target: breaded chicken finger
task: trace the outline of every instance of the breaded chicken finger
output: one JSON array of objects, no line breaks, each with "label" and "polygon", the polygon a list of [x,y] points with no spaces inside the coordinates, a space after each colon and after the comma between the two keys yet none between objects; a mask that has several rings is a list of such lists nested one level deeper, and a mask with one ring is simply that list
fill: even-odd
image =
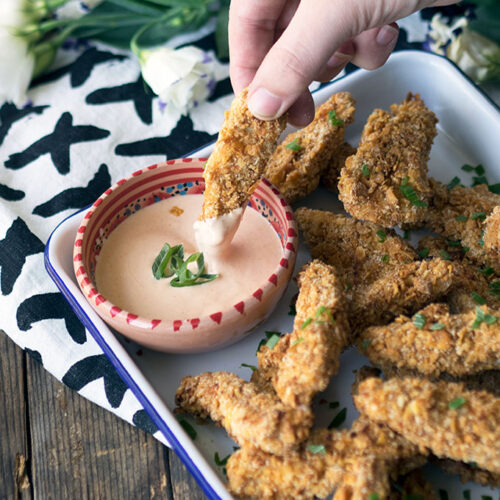
[{"label": "breaded chicken finger", "polygon": [[273,395],[267,392],[261,392],[255,384],[243,380],[234,374],[226,372],[206,373],[195,376],[184,377],[176,393],[176,403],[181,410],[201,418],[209,417],[218,424],[225,428],[229,435],[240,445],[251,444],[276,455],[285,454],[307,438],[312,423],[313,415],[309,408],[303,409],[289,409]]},{"label": "breaded chicken finger", "polygon": [[493,264],[492,265],[498,274],[500,274],[500,205],[495,207],[493,211],[485,221],[484,226],[484,233],[483,237],[484,243],[484,249],[490,260]]},{"label": "breaded chicken finger", "polygon": [[327,168],[329,162],[338,152],[343,144],[345,127],[354,121],[355,103],[354,98],[347,92],[341,92],[331,96],[326,102],[317,108],[314,120],[307,126],[287,136],[274,153],[265,169],[264,176],[280,190],[283,195],[290,203],[294,202],[310,193],[318,186],[321,172]]},{"label": "breaded chicken finger", "polygon": [[377,422],[384,423],[414,444],[428,448],[435,456],[466,462],[475,462],[480,467],[497,474],[500,472],[500,399],[486,392],[467,390],[463,383],[435,382],[418,378],[393,378],[385,382],[377,378],[369,378],[359,384],[358,392],[354,397],[355,404],[360,412]]}]

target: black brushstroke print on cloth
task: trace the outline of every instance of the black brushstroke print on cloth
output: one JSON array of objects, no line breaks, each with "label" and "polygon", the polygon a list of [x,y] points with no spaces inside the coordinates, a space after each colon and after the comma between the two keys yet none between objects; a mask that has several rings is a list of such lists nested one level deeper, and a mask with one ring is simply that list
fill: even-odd
[{"label": "black brushstroke print on cloth", "polygon": [[81,125],[73,126],[73,118],[70,112],[64,112],[61,116],[56,124],[53,132],[43,137],[34,143],[22,152],[11,154],[4,167],[15,170],[22,168],[35,160],[45,154],[50,154],[53,163],[59,173],[64,175],[70,172],[70,148],[73,144],[97,140],[105,138],[110,135],[110,131],[90,125]]},{"label": "black brushstroke print on cloth", "polygon": [[106,165],[102,163],[92,180],[88,183],[86,187],[69,188],[58,194],[48,201],[34,208],[33,214],[45,217],[49,217],[55,214],[68,209],[80,209],[90,204],[106,190],[111,186],[111,178]]},{"label": "black brushstroke print on cloth", "polygon": [[216,135],[211,135],[205,132],[194,131],[192,122],[190,118],[183,116],[169,135],[161,137],[156,137],[128,143],[120,144],[115,148],[115,153],[120,156],[164,155],[168,159],[172,159],[181,157],[189,152],[202,146],[211,140],[215,139]]},{"label": "black brushstroke print on cloth", "polygon": [[47,293],[32,296],[26,299],[19,305],[16,316],[18,328],[22,331],[27,331],[31,328],[33,323],[49,319],[63,319],[67,330],[72,339],[78,344],[82,344],[86,342],[86,334],[85,329],[76,315],[71,308],[69,304],[60,293]]},{"label": "black brushstroke print on cloth", "polygon": [[0,184],[0,197],[8,201],[18,201],[24,198],[26,194],[22,191],[13,189],[3,184]]},{"label": "black brushstroke print on cloth", "polygon": [[158,431],[158,428],[146,412],[145,410],[138,410],[133,416],[132,422],[133,420],[134,425],[148,433],[153,434]]},{"label": "black brushstroke print on cloth", "polygon": [[40,114],[49,106],[33,106],[19,109],[13,103],[5,103],[0,109],[0,145],[2,144],[12,125],[26,116],[32,114]]},{"label": "black brushstroke print on cloth", "polygon": [[73,88],[81,86],[89,77],[92,71],[96,65],[113,60],[120,61],[127,59],[127,56],[115,54],[107,51],[102,51],[92,47],[82,53],[74,62],[56,69],[39,77],[32,83],[32,87],[56,80],[69,73],[70,75],[70,83]]},{"label": "black brushstroke print on cloth", "polygon": [[119,407],[128,388],[118,374],[113,366],[105,355],[101,354],[87,357],[72,365],[62,379],[62,382],[69,386],[70,388],[78,391],[91,382],[104,377],[104,385],[106,396],[110,404],[114,408]]},{"label": "black brushstroke print on cloth", "polygon": [[148,125],[152,123],[152,101],[154,96],[148,87],[147,89],[141,75],[139,79],[134,82],[114,87],[104,88],[96,90],[87,96],[86,101],[87,104],[96,105],[120,102],[132,101],[136,112],[142,122]]},{"label": "black brushstroke print on cloth", "polygon": [[3,295],[9,295],[12,291],[15,283],[20,274],[28,256],[43,252],[44,246],[40,239],[31,232],[25,223],[21,218],[16,218],[7,231],[4,239],[0,241],[0,287]]}]

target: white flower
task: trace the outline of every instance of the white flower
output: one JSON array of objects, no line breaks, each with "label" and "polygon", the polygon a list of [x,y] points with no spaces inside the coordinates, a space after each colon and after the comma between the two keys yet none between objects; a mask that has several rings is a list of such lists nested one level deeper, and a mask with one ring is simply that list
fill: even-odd
[{"label": "white flower", "polygon": [[185,115],[194,107],[209,97],[215,85],[215,63],[214,58],[205,52],[193,46],[189,46],[178,49],[163,47],[151,50],[144,50],[138,53],[144,80],[168,107],[172,108]]},{"label": "white flower", "polygon": [[23,5],[25,3],[21,0],[0,0],[0,105],[5,101],[10,101],[20,106],[27,102],[26,92],[30,82],[35,62],[33,54],[29,50],[27,41],[14,33],[16,29],[26,26],[29,20],[23,11]]},{"label": "white flower", "polygon": [[447,56],[453,61],[472,79],[477,82],[486,82],[486,81],[500,78],[500,46],[493,41],[465,27],[460,34],[448,47],[447,52]]},{"label": "white flower", "polygon": [[441,14],[435,14],[430,23],[430,28],[429,37],[431,38],[430,47],[433,52],[445,55],[445,48],[448,43],[456,39],[455,30],[467,26],[467,19],[463,16],[450,26],[443,21]]}]

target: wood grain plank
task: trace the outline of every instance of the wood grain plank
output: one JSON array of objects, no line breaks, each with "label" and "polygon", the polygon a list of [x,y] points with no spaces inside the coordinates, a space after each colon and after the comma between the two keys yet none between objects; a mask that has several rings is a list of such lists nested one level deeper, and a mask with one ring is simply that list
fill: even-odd
[{"label": "wood grain plank", "polygon": [[176,500],[203,500],[207,498],[192,476],[178,457],[172,450],[168,450],[170,470],[173,492],[173,498]]},{"label": "wood grain plank", "polygon": [[27,410],[25,398],[25,360],[26,354],[0,330],[0,392],[2,404],[0,406],[0,498],[4,499],[17,498],[27,499],[32,498],[30,476],[29,424],[27,420]]},{"label": "wood grain plank", "polygon": [[34,466],[32,479],[35,498],[51,499],[70,498],[115,499],[173,499],[169,470],[169,464],[162,445],[150,435],[128,424],[109,412],[86,400],[56,380],[37,363],[30,360],[27,366],[29,397],[29,408]]}]

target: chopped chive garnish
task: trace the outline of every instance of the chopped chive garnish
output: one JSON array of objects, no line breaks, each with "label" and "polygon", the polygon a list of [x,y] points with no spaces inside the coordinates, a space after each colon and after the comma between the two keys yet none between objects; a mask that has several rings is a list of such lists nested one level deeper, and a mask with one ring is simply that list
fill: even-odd
[{"label": "chopped chive garnish", "polygon": [[440,488],[439,493],[440,500],[449,500],[448,494],[446,490],[441,489]]},{"label": "chopped chive garnish", "polygon": [[279,337],[281,336],[281,333],[277,331],[265,331],[265,338],[260,341],[257,348],[257,352],[259,352],[260,348],[265,345],[267,345],[267,343],[272,337],[276,335]]},{"label": "chopped chive garnish", "polygon": [[347,284],[345,290],[346,291],[350,290],[352,286],[351,284]]},{"label": "chopped chive garnish", "polygon": [[449,253],[445,250],[441,248],[439,252],[442,258],[442,259],[447,260],[451,260],[451,257]]},{"label": "chopped chive garnish", "polygon": [[265,345],[270,349],[273,349],[274,347],[278,342],[280,338],[280,336],[275,333],[268,339],[268,340]]},{"label": "chopped chive garnish", "polygon": [[299,143],[299,138],[295,138],[295,139],[285,146],[285,148],[294,151],[299,151],[302,147]]},{"label": "chopped chive garnish", "polygon": [[224,466],[226,465],[229,458],[230,458],[230,454],[225,457],[222,459],[220,459],[218,452],[215,452],[214,456],[214,460],[217,466]]},{"label": "chopped chive garnish", "polygon": [[369,500],[380,500],[380,498],[378,494],[379,493],[371,493],[369,497]]},{"label": "chopped chive garnish", "polygon": [[310,317],[306,319],[302,324],[300,328],[301,328],[302,331],[304,329],[314,320]]},{"label": "chopped chive garnish", "polygon": [[468,219],[468,217],[466,216],[461,215],[463,216],[457,216],[455,219],[458,221],[467,221]]},{"label": "chopped chive garnish", "polygon": [[406,240],[408,240],[410,237],[410,231],[408,230],[404,230],[403,234],[403,238]]},{"label": "chopped chive garnish", "polygon": [[361,344],[361,349],[363,353],[365,353],[373,340],[374,339],[363,339],[363,340]]},{"label": "chopped chive garnish", "polygon": [[318,318],[325,314],[327,315],[328,321],[321,321],[317,320],[316,323],[327,323],[334,324],[335,322],[332,313],[330,309],[324,306],[320,306],[317,310],[315,314],[315,318]]},{"label": "chopped chive garnish", "polygon": [[339,407],[340,405],[341,404],[337,401],[333,401],[335,402],[330,402],[329,404],[329,408],[331,409],[335,409]]},{"label": "chopped chive garnish", "polygon": [[208,160],[204,162],[202,166],[202,169],[205,169],[207,165],[208,161]]},{"label": "chopped chive garnish", "polygon": [[451,401],[450,401],[448,405],[450,409],[454,410],[458,409],[463,406],[466,402],[466,399],[462,397],[458,397]]},{"label": "chopped chive garnish", "polygon": [[330,110],[328,114],[328,118],[332,125],[337,126],[339,126],[344,124],[344,121],[336,116],[336,110]]},{"label": "chopped chive garnish", "polygon": [[194,440],[195,440],[197,436],[197,433],[190,423],[185,420],[181,418],[178,419],[178,420],[180,424],[193,441]]},{"label": "chopped chive garnish", "polygon": [[383,262],[387,263],[389,260],[389,256],[388,254],[384,254],[381,259]]},{"label": "chopped chive garnish", "polygon": [[481,495],[481,500],[493,500],[493,498],[491,496],[487,495]]},{"label": "chopped chive garnish", "polygon": [[461,183],[460,177],[456,176],[448,183],[447,188],[449,190],[453,189],[453,188]]},{"label": "chopped chive garnish", "polygon": [[444,328],[445,326],[444,324],[437,322],[438,323],[434,323],[430,328],[432,330],[440,330]]},{"label": "chopped chive garnish", "polygon": [[451,247],[461,247],[461,241],[459,240],[448,240],[448,245]]},{"label": "chopped chive garnish", "polygon": [[461,168],[462,170],[466,172],[470,172],[475,171],[475,167],[472,166],[468,164],[464,164]]},{"label": "chopped chive garnish", "polygon": [[481,176],[473,176],[472,181],[472,187],[483,184],[488,184],[487,178],[483,175],[479,175]]},{"label": "chopped chive garnish", "polygon": [[418,195],[413,188],[408,182],[409,180],[408,176],[405,176],[402,181],[400,186],[400,190],[404,197],[410,201],[414,206],[421,207],[427,207],[428,205],[427,203],[419,199]]},{"label": "chopped chive garnish", "polygon": [[464,490],[463,492],[463,496],[464,500],[471,500],[471,497],[470,490]]},{"label": "chopped chive garnish", "polygon": [[427,248],[423,248],[418,251],[419,256],[423,259],[427,257],[429,254],[429,249]]},{"label": "chopped chive garnish", "polygon": [[361,168],[362,172],[363,175],[368,178],[370,175],[370,171],[369,167],[365,164],[362,164]]},{"label": "chopped chive garnish", "polygon": [[382,243],[386,240],[386,234],[384,230],[381,229],[377,231],[376,234],[379,238],[379,242]]},{"label": "chopped chive garnish", "polygon": [[324,454],[326,453],[325,446],[322,444],[317,445],[315,444],[311,444],[307,446],[307,448],[311,453],[316,454]]},{"label": "chopped chive garnish", "polygon": [[478,164],[475,168],[475,172],[479,175],[481,175],[485,174],[485,170],[482,164]]},{"label": "chopped chive garnish", "polygon": [[291,343],[292,346],[294,346],[304,341],[304,338],[302,337],[300,337],[298,338]]},{"label": "chopped chive garnish", "polygon": [[473,299],[476,303],[480,305],[484,305],[487,303],[486,299],[481,296],[480,294],[474,291],[471,294]]},{"label": "chopped chive garnish", "polygon": [[252,371],[256,371],[257,369],[257,367],[256,366],[244,363],[242,363],[241,366],[242,367],[250,368]]},{"label": "chopped chive garnish", "polygon": [[470,247],[466,246],[465,246],[463,247],[462,248],[463,252],[466,253],[470,250]]},{"label": "chopped chive garnish", "polygon": [[491,282],[489,285],[490,288],[494,290],[500,290],[500,279],[495,282]]},{"label": "chopped chive garnish", "polygon": [[344,407],[344,408],[339,411],[328,426],[328,429],[337,428],[344,423],[344,422],[346,418],[347,408]]},{"label": "chopped chive garnish", "polygon": [[486,219],[487,216],[486,213],[482,212],[477,212],[473,214],[470,217],[471,220],[475,220],[478,219],[482,220]]},{"label": "chopped chive garnish", "polygon": [[480,267],[478,270],[479,272],[486,276],[493,274],[494,272],[493,268],[489,266],[486,267],[481,269]]},{"label": "chopped chive garnish", "polygon": [[176,245],[172,247],[167,243],[165,243],[153,263],[152,268],[153,276],[158,280],[167,277],[173,276],[175,272],[173,257],[175,256],[183,259],[184,255],[184,250],[183,245]]},{"label": "chopped chive garnish", "polygon": [[476,306],[476,317],[474,322],[473,322],[471,326],[473,329],[479,327],[483,321],[487,324],[490,325],[494,324],[498,319],[496,316],[493,316],[488,313],[486,313],[478,306]]},{"label": "chopped chive garnish", "polygon": [[426,316],[420,313],[416,313],[413,318],[413,322],[417,329],[421,330],[426,323]]},{"label": "chopped chive garnish", "polygon": [[496,194],[500,194],[500,183],[498,183],[491,185],[493,184],[488,185],[488,189],[492,192]]},{"label": "chopped chive garnish", "polygon": [[288,315],[293,316],[297,315],[296,314],[296,308],[295,304],[290,304],[289,308]]},{"label": "chopped chive garnish", "polygon": [[484,231],[482,231],[481,234],[480,239],[478,241],[479,246],[484,246]]}]

